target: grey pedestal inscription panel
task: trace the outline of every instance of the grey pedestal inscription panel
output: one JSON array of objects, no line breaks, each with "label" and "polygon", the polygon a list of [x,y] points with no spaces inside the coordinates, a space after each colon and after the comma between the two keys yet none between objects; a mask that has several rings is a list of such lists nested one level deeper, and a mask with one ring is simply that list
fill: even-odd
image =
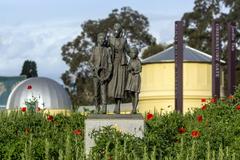
[{"label": "grey pedestal inscription panel", "polygon": [[85,135],[84,139],[85,145],[85,152],[87,155],[90,151],[91,147],[92,147],[95,145],[94,141],[90,136],[93,130],[98,130],[102,127],[107,126],[111,126],[116,127],[122,131],[120,132],[131,134],[136,136],[142,138],[144,134],[144,120],[142,115],[140,114],[130,114],[120,115],[122,114],[116,115],[111,115],[91,114],[93,115],[89,115],[85,121]]}]

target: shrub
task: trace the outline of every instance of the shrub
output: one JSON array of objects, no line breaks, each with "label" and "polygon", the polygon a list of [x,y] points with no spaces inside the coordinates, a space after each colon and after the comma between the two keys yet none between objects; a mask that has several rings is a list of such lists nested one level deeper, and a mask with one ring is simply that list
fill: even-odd
[{"label": "shrub", "polygon": [[[179,160],[192,159],[227,159],[240,159],[240,87],[237,87],[236,92],[233,96],[227,97],[218,100],[212,99],[207,100],[203,98],[203,106],[190,113],[182,114],[174,112],[168,114],[148,113],[145,117],[145,129],[143,138],[138,138],[132,135],[125,134],[111,126],[103,128],[98,131],[94,131],[92,135],[96,144],[92,149],[88,159],[119,159],[123,160],[136,159],[142,159],[146,160],[153,159],[175,159]],[[59,114],[54,116],[40,112],[31,112],[20,110],[17,112],[0,112],[0,159],[12,159],[16,160],[21,159],[29,160],[34,159],[87,159],[84,153],[84,135],[84,120],[86,116],[76,113],[71,113],[69,117]]]},{"label": "shrub", "polygon": [[78,154],[76,151],[83,153],[83,132],[79,136],[73,133],[74,130],[78,129],[82,132],[84,128],[84,122],[85,116],[80,114],[74,113],[70,116],[65,116],[61,114],[54,116],[52,121],[48,120],[47,115],[41,112],[23,112],[19,111],[17,112],[0,112],[0,159],[22,159],[23,157],[26,159],[44,159],[47,145],[48,151],[48,156],[54,159],[58,159],[59,155],[59,149],[66,153],[64,144],[66,144],[68,140],[72,148],[70,151],[73,157]]}]

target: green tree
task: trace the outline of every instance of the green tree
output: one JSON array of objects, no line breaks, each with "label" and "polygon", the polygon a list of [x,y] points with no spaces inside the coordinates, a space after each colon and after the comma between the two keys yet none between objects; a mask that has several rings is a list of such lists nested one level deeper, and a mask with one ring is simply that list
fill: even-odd
[{"label": "green tree", "polygon": [[[240,17],[239,13],[240,7],[240,1],[232,0],[223,0],[223,2],[228,9],[229,9],[229,13],[222,14],[221,18],[223,19],[225,23],[228,22],[235,22],[235,23],[237,27],[238,32],[237,33],[237,45],[239,49],[240,41],[240,36],[239,32],[240,26]],[[239,62],[238,62],[236,69],[237,67],[236,80],[237,84],[240,84],[240,66]],[[237,52],[238,60],[239,61],[240,57],[239,52],[239,51]],[[226,36],[225,34],[225,38],[226,40]]]},{"label": "green tree", "polygon": [[89,20],[85,22],[81,25],[82,31],[73,41],[69,42],[62,47],[62,53],[63,61],[69,66],[69,70],[65,71],[62,75],[62,79],[72,99],[74,106],[93,104],[93,88],[90,69],[88,61],[91,53],[91,48],[96,44],[97,38],[97,34],[101,32],[109,33],[110,34],[115,23],[119,23],[123,26],[124,30],[124,36],[126,36],[131,46],[134,45],[140,49],[150,44],[154,43],[154,38],[149,32],[149,23],[147,17],[134,10],[129,7],[124,7],[119,10],[115,9],[105,18],[97,20]]},{"label": "green tree", "polygon": [[219,19],[220,8],[219,1],[221,0],[195,0],[194,5],[195,3],[195,5],[192,12],[185,13],[182,18],[182,19],[184,23],[185,31],[184,29],[185,40],[189,46],[198,49],[207,53],[211,53],[211,25],[214,18],[215,16],[215,19]]},{"label": "green tree", "polygon": [[24,62],[24,63],[22,67],[22,70],[20,75],[26,75],[27,78],[36,77],[38,77],[37,68],[36,62],[35,61],[27,60],[25,61]]},{"label": "green tree", "polygon": [[166,45],[162,44],[154,44],[149,46],[147,46],[149,47],[144,50],[141,58],[144,59],[158,53],[162,51],[166,48]]},{"label": "green tree", "polygon": [[[185,34],[185,40],[190,46],[210,54],[211,52],[211,25],[214,19],[220,23],[221,27],[221,37],[223,52],[224,55],[222,57],[226,58],[227,38],[227,23],[232,22],[236,24],[238,30],[240,27],[240,15],[238,11],[239,11],[240,7],[240,1],[232,0],[195,0],[193,11],[185,13],[182,17],[182,19],[184,23],[185,31],[184,36]],[[239,47],[240,41],[239,36],[240,38],[239,31],[237,34],[237,43]]]},{"label": "green tree", "polygon": [[[195,0],[195,4],[192,12],[185,13],[182,18],[184,23],[185,31],[185,39],[188,45],[195,48],[205,52],[211,55],[211,25],[214,19],[218,21],[221,25],[221,35],[222,53],[221,57],[225,60],[227,59],[227,23],[232,22],[236,24],[238,31],[240,27],[240,16],[239,12],[240,8],[240,1],[232,0]],[[240,83],[240,77],[239,70],[240,67],[238,63],[237,70],[237,83]],[[240,38],[239,31],[237,34],[237,45],[239,48],[240,41],[239,36]],[[240,58],[238,54],[238,59]]]}]

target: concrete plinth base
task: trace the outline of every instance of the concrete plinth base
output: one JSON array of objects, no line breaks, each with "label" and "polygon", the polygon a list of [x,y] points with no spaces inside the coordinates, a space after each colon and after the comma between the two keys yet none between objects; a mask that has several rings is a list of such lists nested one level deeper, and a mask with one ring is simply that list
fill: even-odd
[{"label": "concrete plinth base", "polygon": [[106,126],[110,126],[117,127],[121,132],[131,134],[136,136],[142,138],[144,134],[144,120],[142,115],[140,114],[124,114],[114,115],[116,114],[111,115],[95,114],[91,114],[93,115],[89,115],[85,121],[85,135],[84,139],[85,145],[85,153],[88,155],[91,149],[95,144],[93,139],[91,139],[91,134],[93,130],[98,130],[102,127]]}]

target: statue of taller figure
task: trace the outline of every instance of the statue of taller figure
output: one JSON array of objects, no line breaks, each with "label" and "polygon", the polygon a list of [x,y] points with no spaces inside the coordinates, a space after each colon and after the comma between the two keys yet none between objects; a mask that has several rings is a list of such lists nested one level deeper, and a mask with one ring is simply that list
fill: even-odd
[{"label": "statue of taller figure", "polygon": [[114,113],[119,114],[120,114],[120,106],[121,102],[124,97],[127,78],[127,65],[128,63],[127,56],[129,52],[129,48],[127,42],[127,41],[123,36],[123,30],[120,24],[116,23],[114,26],[114,31],[113,36],[111,36],[109,40],[109,44],[112,50],[112,63],[113,67],[112,76],[108,86],[108,96],[114,98],[115,100],[115,106]]},{"label": "statue of taller figure", "polygon": [[101,113],[106,114],[107,112],[107,87],[108,83],[112,70],[111,50],[110,48],[105,46],[105,42],[106,36],[104,33],[99,33],[97,39],[97,46],[93,47],[91,56],[90,61],[91,66],[93,74],[94,94],[95,103],[96,109],[99,114],[100,110],[100,105],[102,101],[102,108]]}]

